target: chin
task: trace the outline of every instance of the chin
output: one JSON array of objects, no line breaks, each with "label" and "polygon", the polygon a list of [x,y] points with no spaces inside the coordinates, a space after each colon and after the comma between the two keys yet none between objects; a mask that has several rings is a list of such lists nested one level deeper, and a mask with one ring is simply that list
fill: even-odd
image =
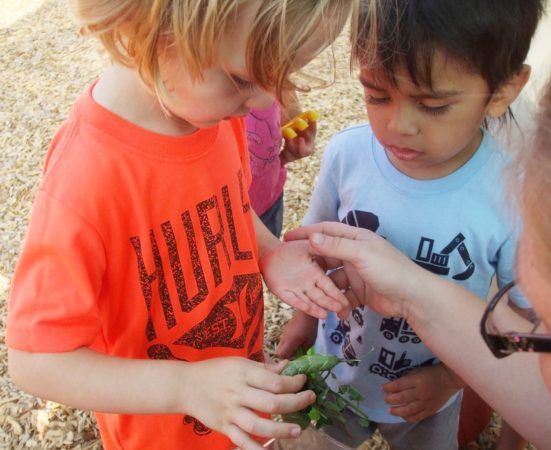
[{"label": "chin", "polygon": [[207,120],[199,122],[193,122],[192,125],[197,128],[203,129],[208,128],[215,126],[220,123],[223,119],[213,119],[211,120]]}]

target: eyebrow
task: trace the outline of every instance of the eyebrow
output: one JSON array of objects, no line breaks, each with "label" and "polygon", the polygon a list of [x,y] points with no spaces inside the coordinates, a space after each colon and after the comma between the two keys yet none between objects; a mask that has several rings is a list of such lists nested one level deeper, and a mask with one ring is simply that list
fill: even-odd
[{"label": "eyebrow", "polygon": [[[412,98],[417,99],[424,99],[428,98],[435,99],[445,98],[460,95],[463,91],[453,90],[443,90],[439,91],[432,90],[427,92],[423,92],[419,94],[411,95]],[[371,82],[364,77],[360,76],[360,82],[364,87],[380,92],[386,92],[385,89]]]}]

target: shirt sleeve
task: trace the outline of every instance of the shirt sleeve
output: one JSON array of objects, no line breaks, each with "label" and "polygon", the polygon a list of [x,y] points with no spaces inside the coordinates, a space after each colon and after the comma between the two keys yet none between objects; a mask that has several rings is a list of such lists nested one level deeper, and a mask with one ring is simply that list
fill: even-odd
[{"label": "shirt sleeve", "polygon": [[334,140],[332,140],[325,151],[322,160],[320,169],[314,190],[311,197],[309,208],[303,220],[303,225],[309,225],[325,221],[338,221],[339,195],[339,191],[338,186],[339,182],[338,177],[338,170],[336,158],[338,147]]},{"label": "shirt sleeve", "polygon": [[[502,245],[499,251],[498,256],[496,274],[496,280],[499,289],[515,279],[515,271],[516,255],[519,233],[518,229],[511,233]],[[509,291],[509,297],[519,308],[531,308],[531,304],[522,293],[519,289],[515,288]]]},{"label": "shirt sleeve", "polygon": [[42,190],[37,195],[31,216],[26,240],[13,278],[8,307],[7,332],[7,346],[21,350],[35,352],[55,352],[70,351],[93,343],[101,329],[101,322],[98,303],[106,261],[103,243],[97,231],[75,211]]}]

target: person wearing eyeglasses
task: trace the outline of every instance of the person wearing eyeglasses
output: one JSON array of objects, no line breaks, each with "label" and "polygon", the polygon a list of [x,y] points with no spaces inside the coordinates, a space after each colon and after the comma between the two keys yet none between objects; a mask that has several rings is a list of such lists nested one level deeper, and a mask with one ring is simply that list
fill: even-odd
[{"label": "person wearing eyeglasses", "polygon": [[[383,238],[368,230],[334,222],[324,222],[290,231],[285,235],[286,240],[309,239],[312,253],[324,257],[329,267],[339,267],[332,275],[354,305],[364,304],[382,315],[404,318],[425,344],[445,364],[467,383],[527,440],[540,450],[551,449],[551,140],[551,78],[541,100],[536,134],[532,146],[519,154],[517,176],[511,178],[524,223],[517,253],[517,281],[504,286],[488,304],[462,287],[424,269],[402,254]],[[535,310],[530,317],[523,317],[509,301],[510,289],[518,289],[528,298]]]}]

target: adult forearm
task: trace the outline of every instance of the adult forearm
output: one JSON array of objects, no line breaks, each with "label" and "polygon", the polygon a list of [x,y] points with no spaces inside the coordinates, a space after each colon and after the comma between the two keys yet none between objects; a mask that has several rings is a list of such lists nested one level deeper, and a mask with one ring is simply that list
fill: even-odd
[{"label": "adult forearm", "polygon": [[551,438],[551,396],[546,388],[539,369],[538,358],[536,354],[516,354],[503,359],[496,359],[487,347],[480,334],[479,325],[485,305],[482,300],[459,286],[427,272],[420,276],[419,283],[428,289],[414,289],[419,294],[413,294],[406,307],[408,321],[425,344],[451,369],[469,385],[507,421],[527,439],[539,448],[548,448]]},{"label": "adult forearm", "polygon": [[102,412],[129,414],[183,413],[185,408],[182,400],[185,399],[185,390],[189,385],[188,377],[191,364],[179,361],[137,360],[113,357],[101,354],[85,348],[81,348],[74,351],[61,353],[30,353],[9,349],[9,359],[10,373],[15,383],[23,390],[33,395],[77,408]]}]

